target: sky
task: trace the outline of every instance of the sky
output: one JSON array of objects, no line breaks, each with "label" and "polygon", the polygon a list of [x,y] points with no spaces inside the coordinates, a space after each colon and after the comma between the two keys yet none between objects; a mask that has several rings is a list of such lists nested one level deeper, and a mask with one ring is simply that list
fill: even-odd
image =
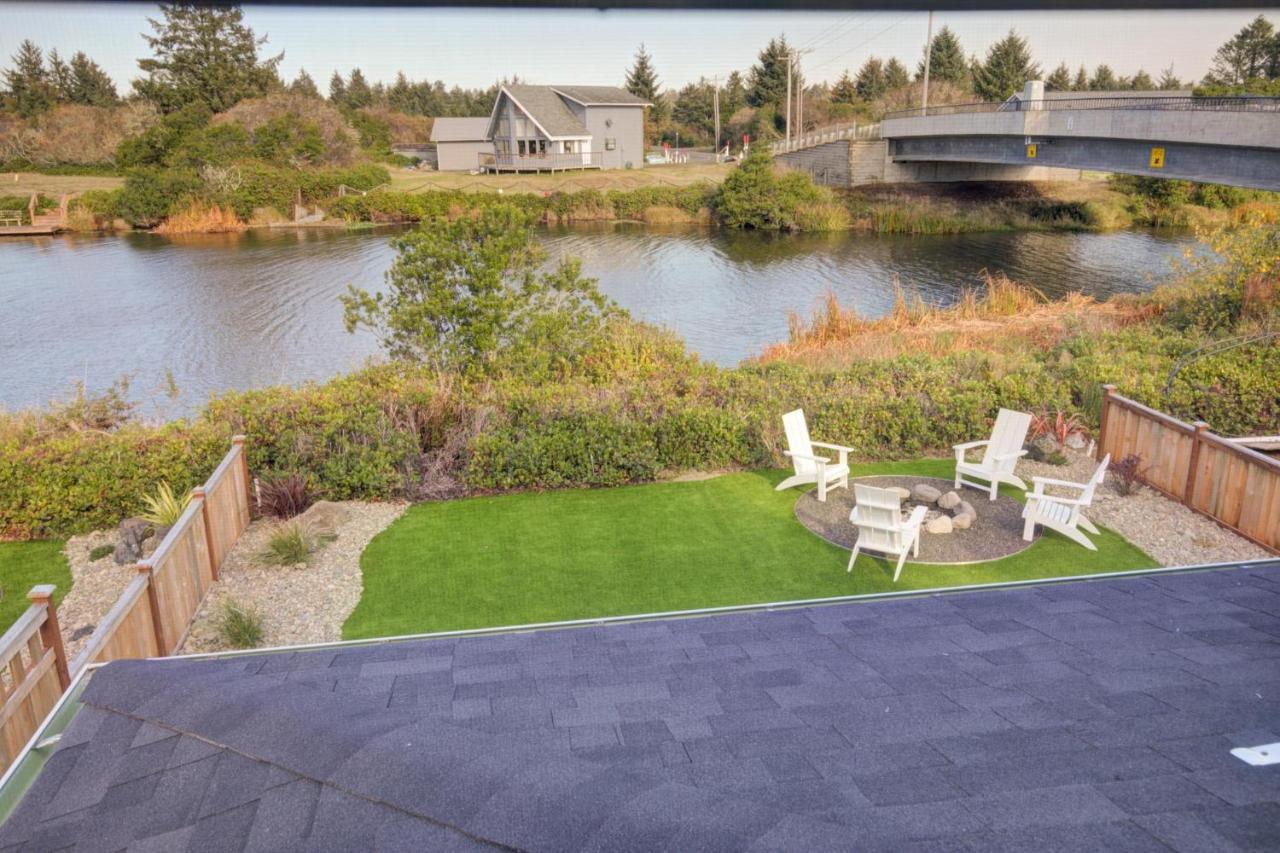
[{"label": "sky", "polygon": [[[673,89],[693,80],[748,69],[769,39],[783,33],[795,47],[811,50],[802,58],[808,80],[835,80],[846,67],[853,71],[870,56],[898,57],[914,70],[925,43],[927,13],[896,10],[837,13],[590,10],[382,9],[247,5],[244,17],[258,35],[267,35],[269,53],[286,52],[280,72],[288,80],[304,67],[325,90],[331,71],[360,67],[370,80],[391,81],[401,69],[412,79],[443,80],[446,84],[480,88],[513,74],[530,83],[619,84],[641,41],[652,56],[662,84]],[[957,33],[966,52],[981,54],[1012,27],[1027,38],[1045,74],[1063,60],[1073,68],[1108,63],[1117,74],[1130,75],[1142,67],[1155,78],[1169,64],[1184,81],[1203,77],[1218,46],[1263,10],[1218,11],[937,12],[934,30],[945,24]],[[159,17],[152,4],[16,3],[0,1],[0,62],[6,65],[24,37],[66,56],[81,49],[104,66],[124,92],[137,72],[136,60],[146,54],[147,16]]]}]

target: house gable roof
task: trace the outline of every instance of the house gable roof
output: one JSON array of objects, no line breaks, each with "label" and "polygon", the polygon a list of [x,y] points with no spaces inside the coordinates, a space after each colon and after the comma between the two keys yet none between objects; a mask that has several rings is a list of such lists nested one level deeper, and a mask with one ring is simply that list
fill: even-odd
[{"label": "house gable roof", "polygon": [[488,131],[492,137],[498,108],[504,94],[515,102],[529,117],[548,139],[574,139],[589,138],[591,134],[559,95],[550,86],[520,85],[507,85],[502,87],[490,119]]},{"label": "house gable roof", "polygon": [[431,135],[431,142],[481,142],[488,140],[488,126],[490,121],[488,117],[440,117],[433,120]]},{"label": "house gable roof", "polygon": [[0,849],[35,841],[43,848],[245,849],[429,850],[748,849],[1042,847],[1046,841],[1102,849],[1155,849],[1168,832],[1201,840],[1222,836],[1266,849],[1280,843],[1280,773],[1246,766],[1228,753],[1239,738],[1263,737],[1280,720],[1280,677],[1275,666],[1280,624],[1280,562],[1215,571],[1130,577],[871,602],[462,638],[424,640],[201,660],[119,661],[96,671],[81,697],[83,705],[0,834]]},{"label": "house gable roof", "polygon": [[642,107],[652,105],[647,101],[622,88],[610,86],[551,86],[553,90],[563,96],[584,106],[623,106]]}]

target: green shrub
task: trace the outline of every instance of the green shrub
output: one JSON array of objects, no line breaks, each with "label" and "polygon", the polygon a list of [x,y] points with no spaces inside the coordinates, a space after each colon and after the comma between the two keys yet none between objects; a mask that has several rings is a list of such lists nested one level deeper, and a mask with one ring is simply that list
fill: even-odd
[{"label": "green shrub", "polygon": [[97,546],[90,550],[89,555],[89,560],[95,562],[114,553],[114,546],[107,544]]},{"label": "green shrub", "polygon": [[313,553],[319,549],[330,537],[321,536],[299,521],[292,521],[279,524],[271,531],[266,545],[258,557],[261,562],[269,565],[292,566],[307,563]]},{"label": "green shrub", "polygon": [[223,603],[218,619],[218,628],[224,642],[232,648],[241,649],[255,648],[261,645],[264,634],[261,615],[254,608],[231,599],[226,599]]},{"label": "green shrub", "polygon": [[200,197],[204,184],[194,172],[184,170],[148,167],[134,169],[129,172],[116,200],[116,212],[134,227],[149,228],[157,225],[173,212]]},{"label": "green shrub", "polygon": [[738,167],[727,176],[714,197],[713,208],[722,223],[730,227],[771,230],[793,230],[798,228],[797,210],[803,206],[818,204],[830,200],[832,194],[813,184],[808,175],[798,172],[784,172],[780,174],[775,170],[772,158],[764,146],[756,146]]}]

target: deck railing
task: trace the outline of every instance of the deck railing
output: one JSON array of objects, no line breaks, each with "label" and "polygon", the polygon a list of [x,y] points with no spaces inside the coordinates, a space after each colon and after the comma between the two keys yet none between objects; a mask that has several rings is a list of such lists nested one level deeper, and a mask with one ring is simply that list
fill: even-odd
[{"label": "deck railing", "polygon": [[835,125],[814,130],[794,138],[790,142],[782,141],[773,143],[770,148],[771,154],[777,155],[842,140],[867,141],[880,139],[880,124],[855,125]]},{"label": "deck railing", "polygon": [[552,153],[528,155],[493,153],[486,152],[478,154],[478,164],[480,169],[526,170],[565,170],[602,167],[603,152],[563,153]]},{"label": "deck railing", "polygon": [[250,485],[244,436],[236,436],[229,451],[204,485],[193,490],[190,504],[150,557],[137,565],[138,572],[100,622],[75,660],[67,661],[52,600],[54,586],[37,586],[30,591],[31,605],[0,639],[0,771],[11,763],[78,672],[91,663],[128,658],[167,656],[179,650],[203,599],[216,579],[229,551],[250,522]]},{"label": "deck railing", "polygon": [[1098,459],[1110,452],[1113,462],[1135,453],[1140,459],[1140,479],[1146,484],[1275,553],[1280,553],[1280,461],[1213,433],[1203,421],[1190,424],[1116,394],[1114,386],[1106,385],[1097,449]]}]

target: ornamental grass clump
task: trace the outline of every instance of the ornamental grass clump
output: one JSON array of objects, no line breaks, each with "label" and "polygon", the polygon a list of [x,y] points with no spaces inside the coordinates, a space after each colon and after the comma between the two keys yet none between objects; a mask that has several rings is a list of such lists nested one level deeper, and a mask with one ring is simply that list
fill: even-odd
[{"label": "ornamental grass clump", "polygon": [[242,649],[255,648],[261,645],[264,633],[261,615],[252,607],[228,598],[223,604],[218,619],[218,629],[225,643],[232,648]]},{"label": "ornamental grass clump", "polygon": [[267,544],[259,556],[260,561],[269,565],[294,566],[306,564],[314,553],[334,537],[319,535],[307,525],[298,521],[279,524],[270,534]]},{"label": "ornamental grass clump", "polygon": [[281,519],[291,518],[304,512],[313,502],[306,478],[295,473],[275,477],[265,478],[259,483],[259,508],[263,513]]}]

